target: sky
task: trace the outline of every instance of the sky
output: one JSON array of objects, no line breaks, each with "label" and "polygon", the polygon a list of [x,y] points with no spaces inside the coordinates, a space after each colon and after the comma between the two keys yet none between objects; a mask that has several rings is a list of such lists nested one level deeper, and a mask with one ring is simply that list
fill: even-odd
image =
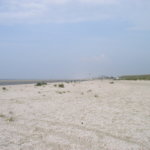
[{"label": "sky", "polygon": [[98,77],[103,75],[112,76],[116,76],[134,74],[150,74],[150,0],[0,0],[0,79],[74,79]]}]

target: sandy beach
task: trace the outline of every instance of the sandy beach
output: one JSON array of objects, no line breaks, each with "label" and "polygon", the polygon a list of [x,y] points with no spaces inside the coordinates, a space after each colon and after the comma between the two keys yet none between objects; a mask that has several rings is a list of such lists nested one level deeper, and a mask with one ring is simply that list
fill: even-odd
[{"label": "sandy beach", "polygon": [[42,86],[35,86],[34,84],[18,85],[8,85],[4,90],[2,85],[0,88],[0,150],[150,150],[150,81],[120,81],[100,80],[95,80],[91,81],[64,83],[64,89],[57,86],[60,83],[48,83],[48,85]]}]

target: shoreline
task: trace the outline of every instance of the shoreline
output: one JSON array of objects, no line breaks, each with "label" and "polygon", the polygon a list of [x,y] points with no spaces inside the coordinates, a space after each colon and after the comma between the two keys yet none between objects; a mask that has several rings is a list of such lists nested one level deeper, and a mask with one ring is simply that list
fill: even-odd
[{"label": "shoreline", "polygon": [[90,81],[90,79],[84,79],[86,80],[81,79],[80,81],[80,79],[76,80],[19,80],[15,79],[17,80],[0,80],[0,86],[14,85],[18,85],[31,84],[36,84],[38,82],[45,82],[50,83],[65,82],[78,82],[81,81],[79,82],[84,81]]}]

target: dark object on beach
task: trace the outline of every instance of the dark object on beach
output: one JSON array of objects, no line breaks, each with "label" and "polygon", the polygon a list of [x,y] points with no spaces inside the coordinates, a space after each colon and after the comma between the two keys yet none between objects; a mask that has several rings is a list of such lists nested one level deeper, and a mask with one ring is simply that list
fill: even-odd
[{"label": "dark object on beach", "polygon": [[1,88],[4,90],[7,90],[6,87]]},{"label": "dark object on beach", "polygon": [[110,81],[110,84],[114,84],[113,80],[111,83]]},{"label": "dark object on beach", "polygon": [[45,82],[39,82],[35,84],[37,85],[35,86],[40,86],[47,85],[47,83]]},{"label": "dark object on beach", "polygon": [[63,88],[64,88],[64,84],[59,84],[58,87]]}]

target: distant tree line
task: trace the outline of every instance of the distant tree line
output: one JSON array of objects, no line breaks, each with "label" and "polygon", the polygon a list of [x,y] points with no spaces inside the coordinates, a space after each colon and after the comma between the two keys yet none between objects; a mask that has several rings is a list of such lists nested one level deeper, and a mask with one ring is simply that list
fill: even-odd
[{"label": "distant tree line", "polygon": [[150,80],[150,75],[128,75],[124,76],[120,76],[119,79],[122,80]]}]

